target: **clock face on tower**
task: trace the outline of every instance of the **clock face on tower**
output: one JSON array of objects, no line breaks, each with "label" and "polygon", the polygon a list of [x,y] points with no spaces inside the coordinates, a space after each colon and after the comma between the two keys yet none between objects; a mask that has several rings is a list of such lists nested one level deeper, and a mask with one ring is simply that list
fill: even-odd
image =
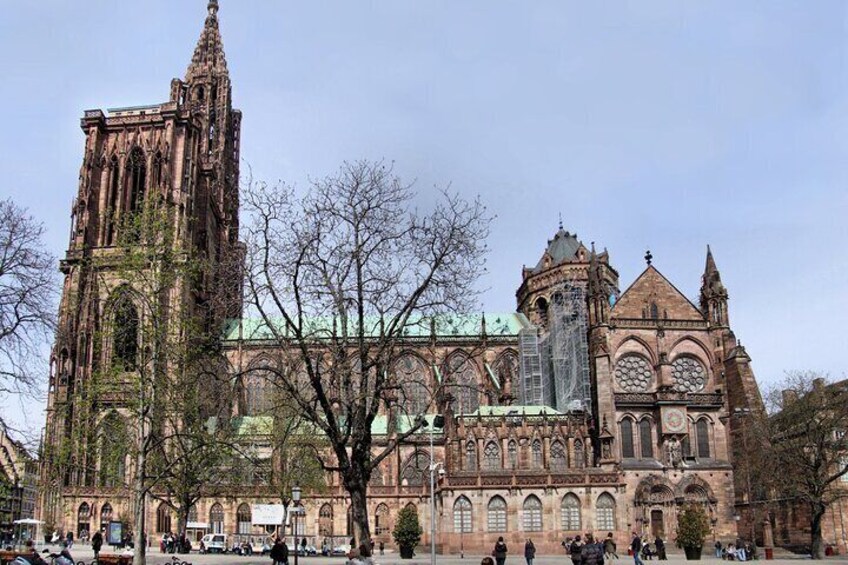
[{"label": "clock face on tower", "polygon": [[665,408],[662,413],[663,433],[686,433],[687,429],[686,422],[686,414],[681,408]]}]

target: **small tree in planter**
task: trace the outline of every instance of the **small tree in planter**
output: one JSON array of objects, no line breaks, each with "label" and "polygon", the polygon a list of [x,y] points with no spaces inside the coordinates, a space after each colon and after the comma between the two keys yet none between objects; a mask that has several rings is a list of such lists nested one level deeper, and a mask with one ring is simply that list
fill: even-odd
[{"label": "small tree in planter", "polygon": [[417,512],[414,508],[407,506],[400,510],[397,522],[392,533],[394,539],[399,548],[401,558],[405,559],[409,559],[413,557],[413,551],[420,541],[422,532]]},{"label": "small tree in planter", "polygon": [[701,551],[707,536],[710,532],[710,526],[708,516],[701,505],[691,504],[686,506],[678,516],[677,539],[677,544],[683,548],[688,560],[699,560],[701,556]]}]

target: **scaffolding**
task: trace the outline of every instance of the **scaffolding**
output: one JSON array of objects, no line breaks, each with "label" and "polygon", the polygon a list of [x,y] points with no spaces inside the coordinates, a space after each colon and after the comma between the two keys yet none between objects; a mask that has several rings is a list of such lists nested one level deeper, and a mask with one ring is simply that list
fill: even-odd
[{"label": "scaffolding", "polygon": [[519,335],[521,362],[520,399],[523,404],[549,406],[563,412],[581,411],[589,414],[592,410],[590,369],[588,350],[588,317],[586,295],[586,282],[575,278],[554,289],[547,315],[548,325],[547,330],[540,332],[536,327],[523,330]]}]

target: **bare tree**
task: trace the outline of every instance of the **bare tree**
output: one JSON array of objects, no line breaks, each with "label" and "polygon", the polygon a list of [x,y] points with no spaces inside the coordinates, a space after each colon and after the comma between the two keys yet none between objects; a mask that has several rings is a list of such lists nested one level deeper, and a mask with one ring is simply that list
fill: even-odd
[{"label": "bare tree", "polygon": [[822,376],[813,372],[796,372],[788,375],[785,381],[766,395],[770,415],[767,420],[769,443],[766,457],[757,457],[761,461],[759,479],[769,485],[775,495],[808,505],[810,513],[811,552],[814,559],[822,559],[824,555],[822,532],[822,522],[826,511],[831,504],[847,493],[838,481],[848,472],[848,388],[845,381],[831,384]]},{"label": "bare tree", "polygon": [[0,395],[34,392],[37,384],[35,375],[43,373],[37,366],[37,361],[43,357],[42,347],[51,340],[55,322],[56,295],[55,259],[46,249],[44,241],[44,226],[11,200],[0,201]]},{"label": "bare tree", "polygon": [[425,214],[413,208],[414,191],[394,174],[391,166],[381,162],[344,163],[337,174],[314,182],[300,197],[290,187],[248,183],[243,199],[250,221],[247,229],[246,290],[247,302],[262,320],[268,341],[287,354],[287,360],[275,368],[276,383],[327,443],[327,450],[315,449],[325,471],[338,473],[350,499],[356,541],[370,538],[366,502],[367,484],[375,467],[406,438],[419,431],[423,420],[416,417],[404,431],[393,431],[385,445],[373,450],[372,423],[388,403],[405,408],[405,389],[392,375],[399,347],[407,333],[430,325],[436,315],[473,311],[477,298],[476,282],[484,267],[490,218],[479,200],[468,201],[445,190],[432,210]]}]

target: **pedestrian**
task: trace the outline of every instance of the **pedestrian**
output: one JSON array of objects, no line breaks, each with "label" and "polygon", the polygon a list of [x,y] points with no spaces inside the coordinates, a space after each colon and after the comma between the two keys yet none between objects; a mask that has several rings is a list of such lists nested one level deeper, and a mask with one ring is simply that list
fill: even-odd
[{"label": "pedestrian", "polygon": [[587,533],[585,536],[585,543],[581,550],[581,565],[602,565],[604,558],[602,549],[595,541],[591,533]]},{"label": "pedestrian", "polygon": [[497,565],[504,565],[508,551],[507,545],[505,544],[503,536],[499,536],[499,537],[492,551],[492,555],[495,559]]},{"label": "pedestrian", "polygon": [[524,554],[527,565],[533,565],[534,557],[535,559],[536,550],[535,546],[530,538],[527,538],[524,549]]},{"label": "pedestrian", "polygon": [[359,553],[361,562],[365,565],[374,565],[374,561],[372,555],[370,547],[370,543],[362,542],[359,547]]},{"label": "pedestrian", "polygon": [[569,552],[573,565],[581,565],[582,561],[581,553],[583,544],[580,535],[577,535],[572,541],[569,547]]},{"label": "pedestrian", "polygon": [[612,532],[609,532],[607,537],[604,542],[604,550],[605,558],[610,560],[614,558],[618,560],[618,556],[616,552],[616,545],[614,541]]},{"label": "pedestrian", "polygon": [[288,557],[283,555],[284,545],[281,539],[278,537],[274,539],[274,542],[270,552],[270,556],[274,565],[283,565],[286,561]]},{"label": "pedestrian", "polygon": [[69,530],[67,533],[66,538],[66,545],[69,550],[73,547],[74,537],[73,532]]},{"label": "pedestrian", "polygon": [[381,540],[379,543],[379,552],[382,557],[384,554],[384,542]]},{"label": "pedestrian", "polygon": [[715,557],[717,558],[721,558],[722,556],[722,545],[721,541],[717,540],[716,541],[714,545],[715,551]]},{"label": "pedestrian", "polygon": [[96,562],[98,559],[100,550],[103,544],[103,537],[102,532],[98,530],[93,536],[91,542],[92,549],[94,553],[94,558]]},{"label": "pedestrian", "polygon": [[640,557],[642,549],[642,541],[639,535],[635,532],[633,532],[633,538],[631,544],[631,549],[634,559],[634,565],[644,565]]},{"label": "pedestrian", "polygon": [[665,544],[664,540],[661,537],[657,536],[655,540],[655,546],[657,555],[659,560],[667,560]]},{"label": "pedestrian", "polygon": [[360,554],[358,548],[352,547],[348,553],[348,559],[345,565],[364,565],[364,563],[361,559]]}]

